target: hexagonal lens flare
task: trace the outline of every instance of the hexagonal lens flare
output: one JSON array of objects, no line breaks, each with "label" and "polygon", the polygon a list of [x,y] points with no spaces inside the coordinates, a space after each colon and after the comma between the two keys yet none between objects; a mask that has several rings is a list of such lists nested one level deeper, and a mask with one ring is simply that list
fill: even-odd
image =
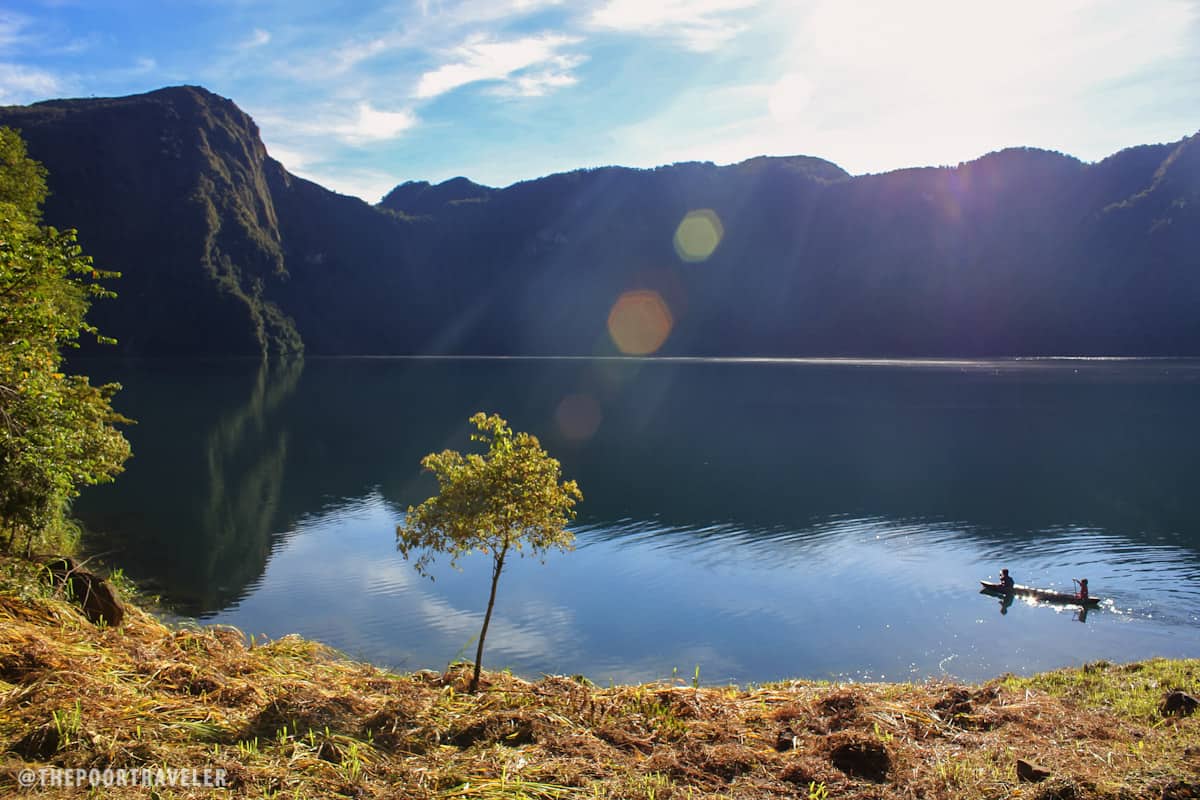
[{"label": "hexagonal lens flare", "polygon": [[669,307],[657,291],[645,289],[624,292],[613,305],[608,318],[608,332],[617,348],[625,355],[648,355],[660,349],[670,335],[674,322]]},{"label": "hexagonal lens flare", "polygon": [[681,260],[691,263],[705,261],[710,257],[719,245],[724,235],[724,228],[718,215],[711,209],[700,209],[689,212],[680,223],[674,235],[674,246],[677,254]]}]

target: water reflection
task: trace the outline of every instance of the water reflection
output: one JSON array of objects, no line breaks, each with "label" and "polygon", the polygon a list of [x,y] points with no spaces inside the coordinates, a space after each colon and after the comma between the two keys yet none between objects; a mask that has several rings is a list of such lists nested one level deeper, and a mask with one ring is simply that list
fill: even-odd
[{"label": "water reflection", "polygon": [[279,423],[280,408],[295,391],[304,367],[301,359],[280,363],[238,362],[197,364],[184,374],[164,363],[141,363],[122,397],[139,423],[130,433],[138,448],[126,474],[113,492],[93,492],[80,503],[78,512],[98,536],[87,540],[91,550],[103,552],[187,614],[220,608],[238,597],[264,570],[275,535],[287,527],[280,516],[290,432]]},{"label": "water reflection", "polygon": [[1001,615],[1006,615],[1009,609],[1012,605],[1015,599],[1013,595],[1009,594],[1002,597],[999,602]]},{"label": "water reflection", "polygon": [[[1200,513],[1190,489],[1200,469],[1200,365],[1188,362],[892,364],[574,360],[320,360],[266,367],[246,362],[87,365],[90,374],[126,384],[117,406],[141,423],[130,432],[136,458],[118,483],[87,492],[77,509],[97,533],[89,541],[182,608],[276,636],[298,627],[351,651],[401,666],[441,666],[468,642],[482,607],[470,574],[440,576],[432,587],[415,585],[389,545],[399,510],[423,499],[436,488],[417,463],[430,450],[468,446],[466,418],[477,409],[501,411],[517,428],[537,433],[587,494],[578,523],[580,549],[549,570],[513,581],[498,620],[497,654],[519,669],[581,672],[601,677],[654,676],[696,658],[710,677],[760,680],[794,674],[904,675],[950,669],[966,674],[1027,669],[1031,663],[1147,646],[1164,632],[1188,633],[1177,647],[1200,649],[1193,630],[1200,615]],[[973,588],[1001,562],[1029,581],[1054,588],[1084,573],[1115,606],[1089,621],[1086,640],[1063,636],[1058,612],[985,614]],[[987,628],[1003,621],[1008,649],[993,649]]]},{"label": "water reflection", "polygon": [[205,543],[202,580],[195,585],[201,589],[201,606],[211,608],[227,602],[262,572],[271,548],[271,536],[278,531],[280,499],[283,489],[289,431],[273,424],[282,404],[292,395],[303,371],[303,360],[294,359],[278,364],[260,364],[247,402],[218,420],[206,437],[207,480],[202,493],[206,498],[200,521],[200,540]]}]

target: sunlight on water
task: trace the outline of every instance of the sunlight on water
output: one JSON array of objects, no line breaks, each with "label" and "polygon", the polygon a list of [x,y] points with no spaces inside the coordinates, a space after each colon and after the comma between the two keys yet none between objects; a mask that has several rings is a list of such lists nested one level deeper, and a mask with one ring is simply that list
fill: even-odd
[{"label": "sunlight on water", "polygon": [[[1021,671],[1114,656],[1131,635],[1165,653],[1195,654],[1195,642],[1172,641],[1172,630],[1194,624],[1200,604],[1200,588],[1179,589],[1173,616],[1159,617],[1159,583],[1177,579],[1195,556],[1172,548],[1157,548],[1153,562],[1140,565],[1127,577],[1114,568],[1131,549],[1109,537],[1062,537],[1004,560],[1025,582],[1049,587],[1070,585],[1070,576],[1083,571],[1104,575],[1108,600],[1081,619],[1079,609],[1023,600],[1004,610],[996,598],[978,594],[978,579],[998,573],[997,551],[951,524],[874,518],[841,518],[818,521],[809,530],[745,529],[729,522],[683,527],[629,519],[580,526],[576,553],[552,556],[546,565],[518,561],[504,577],[491,637],[490,662],[526,673],[584,673],[597,680],[648,680],[699,665],[710,680],[763,680],[793,676],[894,679],[943,674],[976,680],[1001,671]],[[481,621],[489,563],[468,558],[463,572],[435,569],[436,582],[421,578],[395,553],[387,534],[401,513],[378,495],[305,523],[274,558],[259,588],[210,620],[276,636],[294,630],[323,639],[352,654],[404,668],[440,667],[469,651]]]},{"label": "sunlight on water", "polygon": [[[406,669],[435,668],[471,654],[486,602],[489,561],[468,558],[461,573],[439,567],[435,582],[421,577],[394,550],[394,530],[404,511],[436,488],[417,463],[428,451],[468,447],[466,417],[477,409],[504,409],[515,426],[538,435],[585,492],[574,553],[510,563],[502,579],[486,662],[524,674],[583,673],[600,682],[660,678],[700,666],[705,681],[763,681],[794,676],[869,679],[949,675],[974,679],[1104,659],[1117,661],[1160,655],[1200,656],[1200,513],[1190,487],[1200,469],[1200,367],[1189,362],[951,362],[873,365],[868,362],[362,359],[310,362],[300,371],[238,364],[155,365],[96,378],[122,381],[137,457],[119,483],[85,494],[77,509],[95,533],[90,548],[107,553],[183,611],[273,637],[299,631],[357,656]],[[1074,578],[1087,577],[1103,604],[1083,616],[1076,608],[1018,601],[1007,607],[978,589],[1005,566],[1021,584],[1071,591]]]}]

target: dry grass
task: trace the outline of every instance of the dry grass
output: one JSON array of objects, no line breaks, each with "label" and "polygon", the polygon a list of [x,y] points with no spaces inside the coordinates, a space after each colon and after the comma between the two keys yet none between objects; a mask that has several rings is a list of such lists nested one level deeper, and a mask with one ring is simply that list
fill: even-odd
[{"label": "dry grass", "polygon": [[[1099,667],[971,687],[941,683],[836,685],[796,682],[753,689],[652,685],[599,688],[580,680],[553,676],[534,682],[492,672],[477,695],[466,694],[467,670],[396,675],[340,658],[320,645],[292,637],[250,647],[234,629],[172,629],[134,607],[121,630],[97,630],[69,605],[11,579],[0,582],[0,795],[85,797],[80,789],[18,790],[15,775],[20,768],[211,767],[228,771],[230,789],[163,789],[156,797],[381,797],[510,799],[623,798],[662,800],[669,798],[1151,798],[1200,796],[1200,719],[1162,717],[1149,711],[1176,678],[1195,694],[1199,662],[1146,662],[1143,666]],[[1018,783],[1016,759],[1032,759],[1054,773],[1044,784]],[[151,796],[146,789],[107,789],[97,796]]]}]

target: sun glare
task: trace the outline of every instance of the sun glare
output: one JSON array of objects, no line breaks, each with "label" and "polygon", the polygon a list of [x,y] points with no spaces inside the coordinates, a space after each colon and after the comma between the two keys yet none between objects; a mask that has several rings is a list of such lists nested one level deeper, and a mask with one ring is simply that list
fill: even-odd
[{"label": "sun glare", "polygon": [[705,261],[710,257],[719,245],[724,234],[724,228],[718,215],[711,209],[702,209],[689,212],[679,224],[674,237],[674,246],[677,254],[681,260],[691,263]]},{"label": "sun glare", "polygon": [[575,441],[588,440],[595,432],[601,423],[603,414],[599,404],[591,394],[577,393],[564,396],[556,410],[555,419],[560,431],[565,438]]},{"label": "sun glare", "polygon": [[619,297],[610,311],[607,324],[610,337],[619,350],[625,355],[649,355],[660,349],[670,335],[674,322],[670,309],[659,293],[653,290],[641,289],[626,292]]}]

